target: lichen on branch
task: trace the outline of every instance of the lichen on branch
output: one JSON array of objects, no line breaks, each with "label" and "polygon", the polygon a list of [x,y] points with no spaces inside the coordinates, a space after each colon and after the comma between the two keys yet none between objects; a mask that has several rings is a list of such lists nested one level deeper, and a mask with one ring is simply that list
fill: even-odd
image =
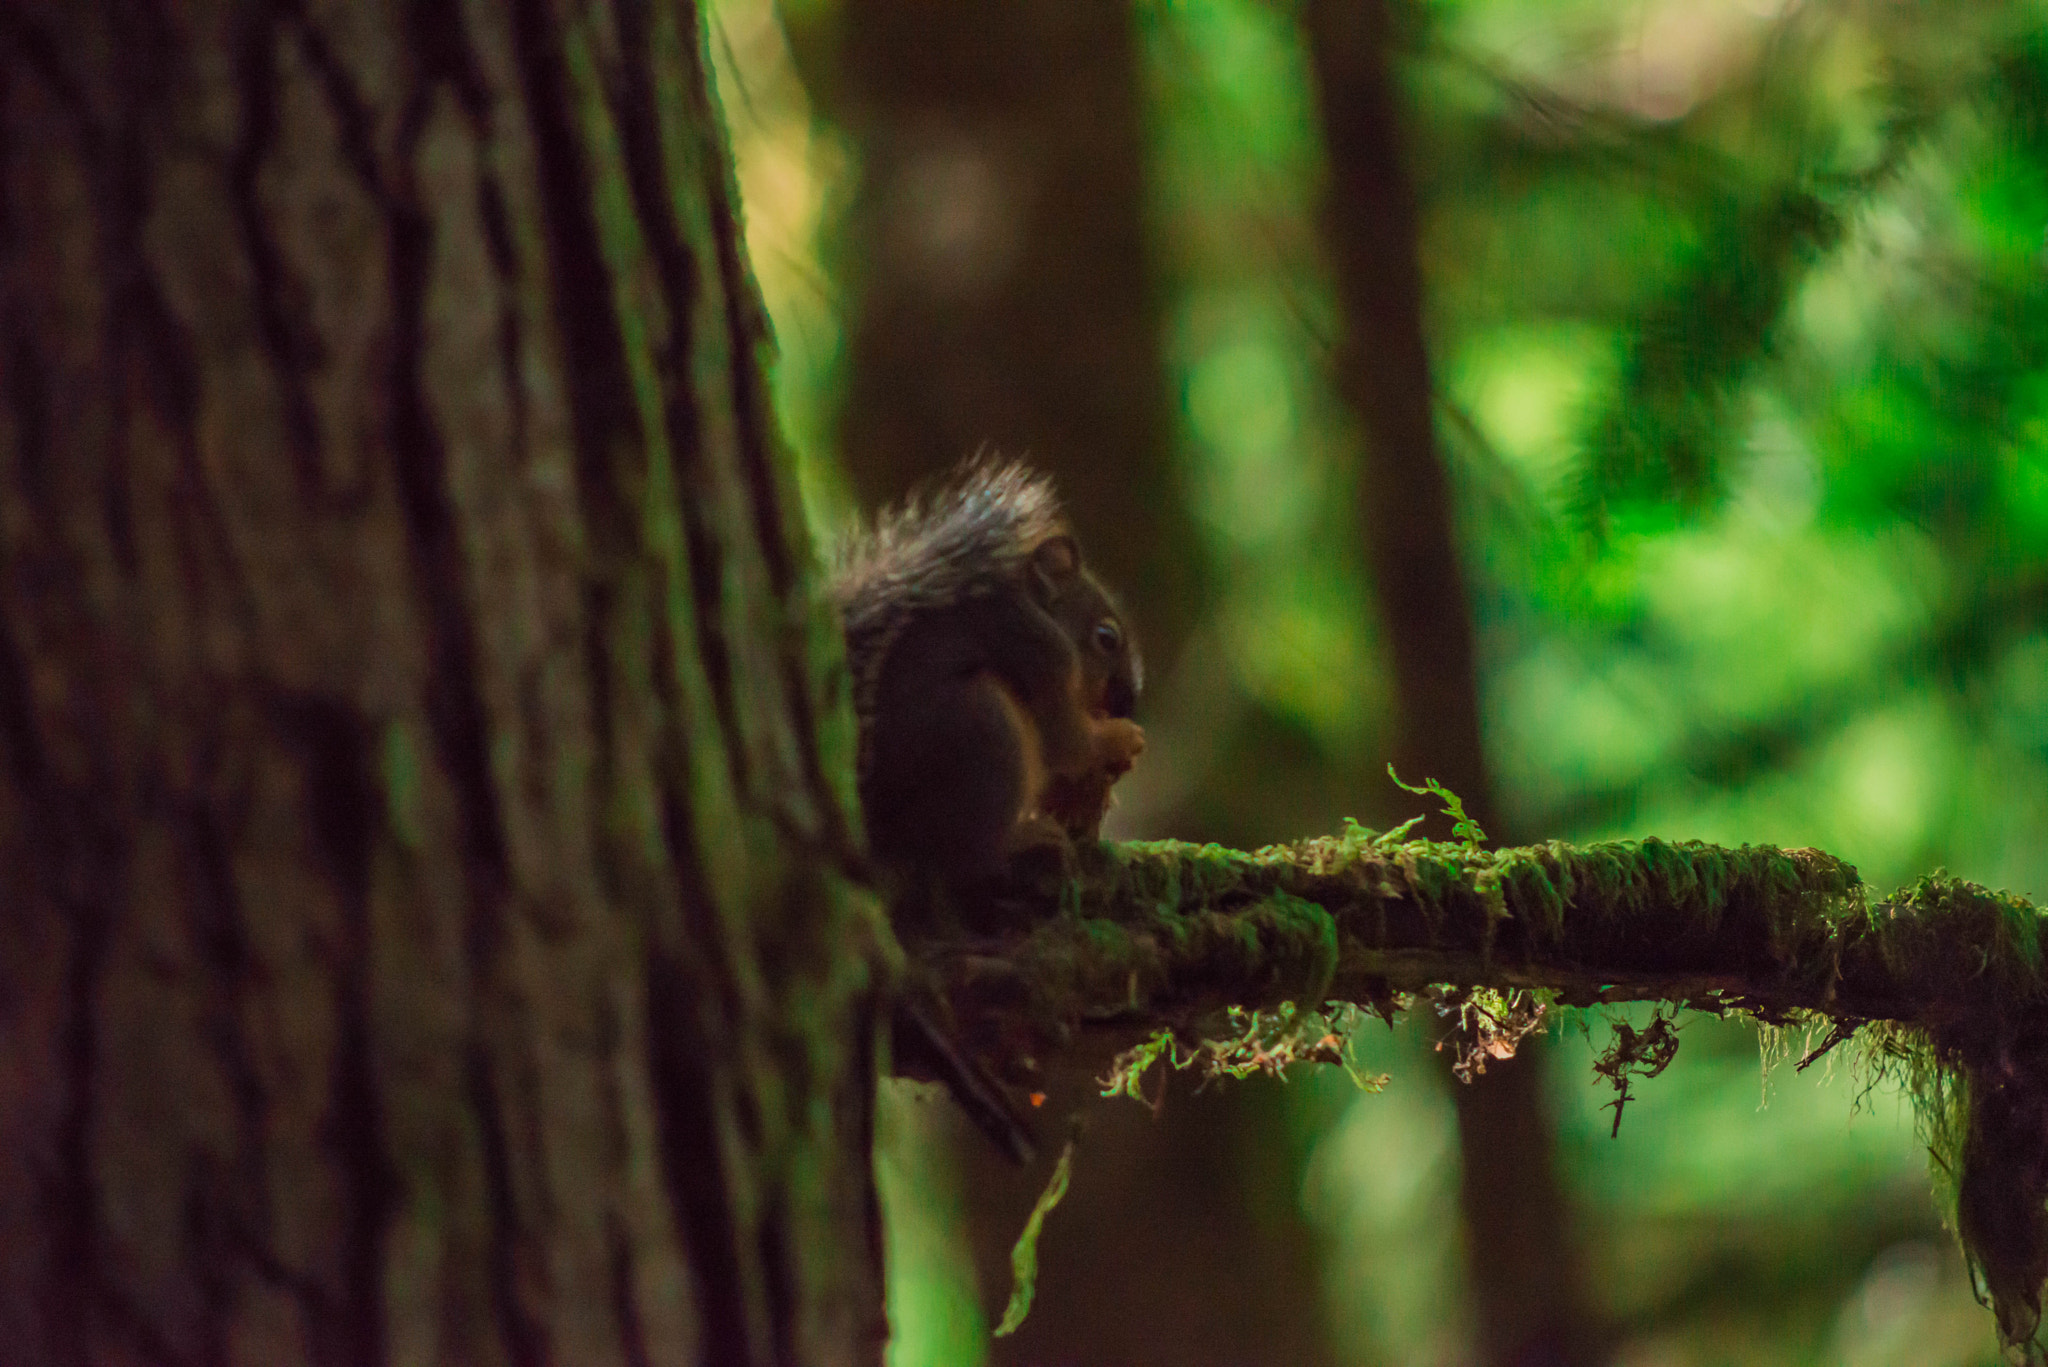
[{"label": "lichen on branch", "polygon": [[1247,852],[1167,841],[1087,846],[1063,866],[1020,871],[941,934],[921,937],[911,948],[948,1001],[964,1040],[997,1069],[1016,1076],[1078,1044],[1085,1031],[1141,1038],[1163,1028],[1197,1041],[1227,1028],[1228,1012],[1344,1001],[1388,1015],[1430,988],[1524,990],[1566,1006],[1642,1000],[1828,1028],[1831,1045],[1853,1037],[1864,1058],[1911,1090],[1956,1227],[2007,1344],[2034,1362],[2048,1267],[2048,980],[2041,957],[2041,913],[2024,900],[1936,873],[1891,896],[1874,896],[1850,864],[1817,850],[1651,840],[1496,849],[1381,836],[1352,825],[1342,834]]}]

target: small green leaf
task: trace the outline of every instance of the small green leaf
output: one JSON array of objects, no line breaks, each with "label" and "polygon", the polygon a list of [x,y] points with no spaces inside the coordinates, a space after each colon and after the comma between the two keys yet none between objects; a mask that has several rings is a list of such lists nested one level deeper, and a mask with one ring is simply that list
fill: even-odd
[{"label": "small green leaf", "polygon": [[[1461,798],[1433,778],[1426,778],[1422,786],[1414,786],[1400,780],[1391,763],[1386,767],[1390,778],[1402,790],[1421,795],[1434,795],[1442,801],[1444,814],[1453,820],[1453,835],[1471,851],[1478,852],[1487,838],[1481,826],[1465,812]],[[1405,833],[1407,825],[1400,829]]]},{"label": "small green leaf", "polygon": [[1065,1195],[1069,1183],[1074,1146],[1073,1140],[1069,1139],[1062,1151],[1050,1180],[1038,1199],[1012,1251],[1013,1290],[1001,1321],[994,1331],[994,1337],[1006,1337],[1022,1325],[1034,1297],[1037,1268],[1036,1245],[1044,1219]]}]

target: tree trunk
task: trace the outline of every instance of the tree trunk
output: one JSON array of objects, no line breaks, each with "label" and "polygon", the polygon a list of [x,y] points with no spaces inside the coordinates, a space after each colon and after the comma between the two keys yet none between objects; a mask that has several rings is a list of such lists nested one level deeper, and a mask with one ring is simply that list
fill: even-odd
[{"label": "tree trunk", "polygon": [[[1388,0],[1315,0],[1304,10],[1330,166],[1326,221],[1345,319],[1338,382],[1363,431],[1360,524],[1381,624],[1390,649],[1395,701],[1394,762],[1405,780],[1439,779],[1497,840],[1502,837],[1480,730],[1473,618],[1458,554],[1455,511],[1445,467],[1436,443],[1420,269],[1418,196],[1403,164],[1397,97],[1388,60],[1392,36]],[[1453,1085],[1460,1139],[1461,1193],[1482,1359],[1493,1367],[1534,1367],[1595,1361],[1581,1305],[1566,1199],[1558,1173],[1538,1041],[1530,1040],[1519,1057],[1494,1064],[1468,1086]]]},{"label": "tree trunk", "polygon": [[844,115],[861,139],[863,175],[850,226],[847,271],[859,309],[850,321],[848,389],[842,428],[849,471],[869,506],[899,497],[917,482],[986,446],[1055,472],[1091,562],[1121,593],[1155,665],[1171,662],[1190,614],[1198,561],[1172,464],[1155,273],[1146,239],[1145,139],[1134,16],[1126,5],[1043,0],[935,7],[919,0],[857,0],[843,18]]},{"label": "tree trunk", "polygon": [[731,178],[693,6],[539,0],[171,6],[56,0],[0,8],[0,1115],[0,1337],[14,1363],[851,1363],[877,1360],[881,1332],[868,1151],[872,971],[843,862],[849,725],[811,663],[832,628],[807,601],[803,549],[761,390],[762,316],[738,249]]}]

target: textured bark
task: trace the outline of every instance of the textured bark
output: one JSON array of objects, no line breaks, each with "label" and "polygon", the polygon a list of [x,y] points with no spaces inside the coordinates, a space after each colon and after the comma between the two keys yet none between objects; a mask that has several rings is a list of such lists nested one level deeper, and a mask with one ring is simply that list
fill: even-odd
[{"label": "textured bark", "polygon": [[[1498,838],[1500,830],[1480,729],[1473,617],[1458,554],[1454,504],[1435,435],[1419,254],[1418,194],[1403,165],[1398,103],[1388,60],[1392,37],[1389,0],[1314,0],[1304,9],[1330,168],[1326,215],[1344,318],[1338,382],[1363,431],[1360,522],[1381,626],[1389,648],[1396,715],[1393,748],[1397,769],[1412,782],[1433,776],[1463,798],[1468,811]],[[1471,1253],[1471,1282],[1485,1361],[1497,1367],[1592,1362],[1597,1355],[1589,1342],[1537,1049],[1454,1088],[1462,1157],[1460,1193]]]},{"label": "textured bark", "polygon": [[226,0],[181,6],[53,0],[0,7],[0,1319],[12,1363],[858,1363],[878,1357],[880,1324],[867,1149],[871,1059],[860,903],[841,877],[846,726],[814,679],[815,616],[761,388],[762,317],[737,244],[733,192],[693,7],[541,0],[356,4]]}]

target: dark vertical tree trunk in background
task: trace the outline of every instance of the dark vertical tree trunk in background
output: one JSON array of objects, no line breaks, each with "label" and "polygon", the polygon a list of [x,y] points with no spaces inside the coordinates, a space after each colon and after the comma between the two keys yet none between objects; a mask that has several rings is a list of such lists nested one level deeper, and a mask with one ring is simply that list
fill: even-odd
[{"label": "dark vertical tree trunk in background", "polygon": [[[1394,764],[1409,783],[1433,776],[1453,790],[1496,840],[1511,836],[1499,827],[1480,731],[1473,618],[1458,552],[1454,503],[1435,435],[1420,265],[1418,196],[1404,166],[1398,97],[1389,61],[1393,37],[1389,0],[1310,0],[1305,16],[1329,163],[1327,229],[1344,317],[1337,381],[1359,419],[1364,440],[1359,484],[1361,530],[1395,683]],[[1555,1165],[1553,1131],[1538,1059],[1526,1045],[1521,1058],[1493,1066],[1471,1086],[1454,1086],[1462,1154],[1461,1201],[1466,1222],[1470,1276],[1483,1359],[1494,1367],[1589,1363],[1597,1359],[1584,1318],[1566,1203]]]},{"label": "dark vertical tree trunk in background", "polygon": [[[1134,15],[1129,5],[1032,0],[958,6],[917,0],[853,0],[840,16],[837,113],[858,137],[863,175],[849,227],[850,363],[842,429],[849,474],[869,505],[889,500],[986,444],[1055,473],[1090,560],[1121,593],[1156,678],[1199,613],[1199,549],[1174,468],[1145,191],[1146,138]],[[1043,1127],[1054,1151],[1065,1107],[1081,1106],[1090,1119],[1069,1195],[1043,1234],[1038,1297],[1020,1334],[994,1344],[995,1362],[1115,1362],[1129,1367],[1321,1361],[1319,1293],[1311,1239],[1296,1208],[1297,1181],[1248,1160],[1282,1151],[1280,1116],[1261,1088],[1224,1088],[1191,1103],[1176,1094],[1158,1120],[1136,1105],[1102,1103],[1084,1077],[1054,1086]],[[1020,1173],[975,1136],[964,1151],[972,1230],[985,1296],[997,1307],[1009,1283],[1009,1249],[1044,1181],[1049,1162]]]},{"label": "dark vertical tree trunk in background", "polygon": [[762,395],[763,321],[738,248],[729,162],[708,92],[695,8],[639,0],[156,5],[52,0],[0,7],[0,1340],[9,1363],[865,1363],[879,1359],[880,1315],[868,1153],[871,1020],[859,901],[839,875],[848,730],[810,662],[833,628],[807,604],[802,546]]},{"label": "dark vertical tree trunk in background", "polygon": [[1146,238],[1145,135],[1133,17],[1128,5],[1022,0],[937,6],[912,0],[852,0],[842,19],[843,114],[860,139],[862,176],[850,227],[847,272],[857,304],[850,322],[848,389],[842,425],[846,463],[863,500],[875,507],[985,446],[1055,471],[1091,561],[1125,594],[1146,648],[1160,664],[1173,658],[1194,592],[1197,555],[1177,489],[1160,354],[1158,293]]},{"label": "dark vertical tree trunk in background", "polygon": [[1393,763],[1411,783],[1431,775],[1462,796],[1483,825],[1492,819],[1491,787],[1481,743],[1472,617],[1457,549],[1455,518],[1447,475],[1435,442],[1431,379],[1424,329],[1416,195],[1402,164],[1397,102],[1387,64],[1388,0],[1314,0],[1305,11],[1324,127],[1329,179],[1325,216],[1346,328],[1337,361],[1339,387],[1359,419],[1364,437],[1359,485],[1361,532],[1393,671],[1397,708]]}]

